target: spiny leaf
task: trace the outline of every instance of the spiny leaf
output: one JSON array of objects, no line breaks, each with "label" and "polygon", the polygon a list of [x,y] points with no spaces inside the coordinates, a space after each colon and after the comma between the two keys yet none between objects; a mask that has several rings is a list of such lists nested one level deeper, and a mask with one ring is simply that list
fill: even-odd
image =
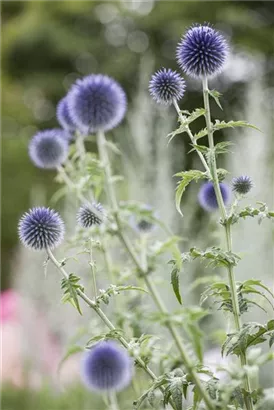
[{"label": "spiny leaf", "polygon": [[100,290],[100,294],[96,299],[96,303],[98,303],[98,305],[101,301],[108,305],[109,302],[109,298],[112,296],[120,294],[120,292],[134,290],[142,292],[149,293],[144,288],[132,285],[122,286],[110,285],[108,289],[106,290]]},{"label": "spiny leaf", "polygon": [[228,122],[216,120],[214,124],[213,125],[213,131],[216,131],[221,129],[228,128],[242,127],[255,129],[255,130],[259,131],[261,130],[254,125],[253,125],[245,121],[233,121],[233,120]]},{"label": "spiny leaf", "polygon": [[216,103],[219,107],[222,111],[223,109],[220,103],[219,98],[220,98],[222,94],[217,91],[218,90],[212,89],[214,90],[208,90],[208,94],[214,99]]},{"label": "spiny leaf", "polygon": [[228,335],[227,339],[223,345],[222,350],[222,355],[225,351],[227,356],[229,354],[234,354],[239,356],[246,351],[250,347],[262,343],[266,340],[266,335],[269,331],[274,329],[274,320],[270,320],[266,325],[262,325],[258,323],[254,322],[245,323],[240,331]]},{"label": "spiny leaf", "polygon": [[216,156],[220,154],[225,154],[229,152],[229,150],[227,148],[230,146],[235,145],[235,144],[229,141],[224,141],[216,144],[214,148]]},{"label": "spiny leaf", "polygon": [[224,251],[218,247],[214,247],[208,248],[204,251],[201,250],[195,247],[190,249],[190,251],[182,254],[183,262],[186,261],[194,260],[198,258],[202,260],[209,261],[207,266],[211,266],[215,268],[219,266],[236,266],[241,258],[240,256],[230,251]]},{"label": "spiny leaf", "polygon": [[62,297],[62,301],[63,303],[70,302],[78,311],[82,316],[82,313],[80,307],[78,297],[78,293],[77,295],[78,290],[82,290],[83,292],[83,287],[79,284],[80,278],[75,275],[72,273],[70,273],[68,278],[63,278],[61,282],[61,288],[64,292],[64,296]]},{"label": "spiny leaf", "polygon": [[180,208],[181,200],[183,194],[186,188],[189,184],[191,181],[195,180],[196,182],[200,179],[205,177],[205,172],[204,172],[197,170],[189,170],[191,171],[186,171],[175,174],[175,176],[177,176],[181,177],[181,181],[178,182],[176,190],[176,195],[175,200],[176,204],[176,208],[180,215],[183,216],[183,215]]},{"label": "spiny leaf", "polygon": [[270,349],[271,348],[274,342],[274,332],[272,332],[270,333],[269,344]]},{"label": "spiny leaf", "polygon": [[169,393],[170,391],[174,403],[175,403],[177,410],[182,410],[182,385],[181,378],[177,378],[177,380],[174,379],[170,385],[169,389]]},{"label": "spiny leaf", "polygon": [[[190,113],[188,114],[190,115],[186,116],[185,121],[183,123],[185,126],[186,124],[188,125],[190,124],[197,119],[205,114],[205,109],[203,108],[198,108],[196,109]],[[184,113],[186,113],[186,111],[181,112]]]},{"label": "spiny leaf", "polygon": [[[218,120],[217,119],[213,125],[212,123],[212,131],[214,132],[222,129],[229,128],[242,127],[256,129],[254,130],[261,131],[257,127],[245,121],[232,121],[234,120],[227,122]],[[194,139],[196,140],[205,136],[208,134],[208,129],[204,128],[194,135]]]}]

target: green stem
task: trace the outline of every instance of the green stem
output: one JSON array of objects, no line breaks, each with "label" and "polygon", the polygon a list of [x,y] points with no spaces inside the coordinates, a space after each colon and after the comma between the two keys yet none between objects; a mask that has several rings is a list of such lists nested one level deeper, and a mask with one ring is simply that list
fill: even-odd
[{"label": "green stem", "polygon": [[[139,259],[129,240],[123,230],[123,226],[119,216],[119,211],[115,191],[112,182],[112,176],[110,163],[106,146],[105,134],[101,131],[98,134],[98,150],[105,172],[105,181],[106,191],[109,202],[113,209],[114,216],[118,229],[117,234],[121,242],[138,270],[139,273],[143,278],[150,292],[155,304],[158,308],[160,312],[167,316],[168,312],[150,277],[146,266],[139,262]],[[176,329],[173,324],[167,321],[166,326],[170,332],[179,351],[183,362],[186,368],[192,377],[193,380],[196,387],[204,401],[208,409],[212,410],[216,409],[207,393],[201,381],[193,368],[193,364],[189,358],[184,346]]]},{"label": "green stem", "polygon": [[76,142],[75,140],[76,146],[81,163],[82,167],[83,166],[83,162],[85,159],[85,153],[86,153],[84,141],[84,137],[81,133],[77,133],[76,138]]},{"label": "green stem", "polygon": [[119,406],[116,394],[115,392],[111,392],[109,393],[109,397],[110,409],[108,410],[119,410]]},{"label": "green stem", "polygon": [[[70,178],[67,174],[65,170],[62,166],[58,166],[57,170],[62,177],[64,182],[72,192],[76,192],[76,195],[82,204],[89,202],[85,196],[80,192],[77,186]],[[97,210],[97,208],[93,206],[92,209],[93,213],[100,219],[102,219],[102,213]],[[91,202],[90,205],[91,207]]]},{"label": "green stem", "polygon": [[[105,324],[110,330],[116,330],[115,326],[112,323],[107,317],[98,305],[93,301],[82,291],[78,288],[77,293],[80,298],[85,301],[88,306],[93,309],[102,320]],[[51,250],[47,247],[47,253],[49,258],[52,262],[62,274],[64,278],[68,279],[69,275],[68,274],[60,262],[56,259]],[[136,356],[135,359],[140,366],[149,376],[153,381],[157,380],[157,376],[153,372],[144,362],[139,356]],[[130,346],[129,345],[125,338],[121,336],[117,336],[118,340],[128,351]]]},{"label": "green stem", "polygon": [[[209,100],[209,96],[208,83],[206,76],[203,80],[203,94],[205,110],[205,117],[208,134],[209,147],[211,151],[212,155],[210,167],[211,171],[211,175],[213,182],[218,205],[220,210],[221,216],[225,222],[227,215],[219,183],[217,171],[216,157],[214,151],[214,142],[212,126]],[[232,266],[228,266],[228,276],[231,294],[234,321],[236,330],[240,332],[241,326],[240,309],[238,300],[236,282],[234,272]],[[232,250],[232,241],[231,226],[229,223],[225,223],[225,229],[226,243],[227,249],[230,253]],[[253,405],[252,400],[249,396],[245,398],[246,408],[249,410],[253,410]],[[249,394],[251,392],[251,388],[249,378],[247,374],[245,376],[245,388]],[[246,356],[245,353],[241,353],[241,365],[243,366],[247,364]]]},{"label": "green stem", "polygon": [[97,296],[97,292],[96,275],[96,271],[95,262],[93,258],[92,243],[92,239],[90,239],[89,242],[90,242],[89,246],[90,260],[89,264],[91,268],[92,277],[93,283],[94,294],[95,300]]}]

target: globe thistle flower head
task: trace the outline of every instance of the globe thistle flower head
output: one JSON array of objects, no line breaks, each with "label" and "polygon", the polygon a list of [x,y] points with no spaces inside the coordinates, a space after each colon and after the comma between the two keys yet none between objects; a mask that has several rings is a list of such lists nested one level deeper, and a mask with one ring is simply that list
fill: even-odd
[{"label": "globe thistle flower head", "polygon": [[[96,225],[100,225],[102,222],[104,211],[102,205],[99,203],[92,202],[94,203],[86,203],[82,205],[78,211],[77,216],[77,220],[80,226],[84,228],[89,228],[92,226]],[[100,215],[101,213],[102,218],[99,217],[98,214]]]},{"label": "globe thistle flower head", "polygon": [[67,97],[64,97],[64,98],[60,100],[57,106],[56,113],[57,119],[61,127],[69,132],[73,134],[76,130],[76,126],[74,123],[69,111],[68,106]]},{"label": "globe thistle flower head", "polygon": [[106,131],[114,128],[121,122],[125,115],[127,103],[125,93],[121,86],[114,80],[106,75],[96,74],[92,74],[78,81],[72,86],[71,90],[68,94],[68,102],[69,114],[72,120],[83,134],[87,134],[91,132]]},{"label": "globe thistle flower head", "polygon": [[155,213],[153,209],[150,205],[146,204],[142,205],[139,211],[140,211],[138,215],[132,215],[130,223],[134,230],[140,234],[144,234],[152,232],[155,228],[156,227],[154,219],[155,217]]},{"label": "globe thistle flower head", "polygon": [[[215,192],[213,183],[211,182],[207,182],[202,185],[199,191],[198,198],[198,200],[202,208],[209,212],[218,209],[218,204]],[[230,189],[228,185],[224,183],[219,184],[224,204],[224,205],[228,205],[230,203],[231,197],[231,193]]]},{"label": "globe thistle flower head", "polygon": [[81,376],[84,383],[91,390],[100,392],[107,391],[122,391],[130,382],[133,375],[133,361],[126,350],[113,341],[104,341],[98,343],[92,348],[84,354],[81,365]]},{"label": "globe thistle flower head", "polygon": [[68,154],[68,148],[69,150],[68,141],[68,136],[67,132],[61,129],[52,129],[39,132],[32,138],[29,144],[29,155],[33,163],[39,168],[52,169],[56,168],[66,161]]},{"label": "globe thistle flower head", "polygon": [[234,192],[239,194],[244,195],[248,193],[252,188],[253,187],[253,183],[250,177],[248,176],[240,176],[232,179],[232,188]]},{"label": "globe thistle flower head", "polygon": [[183,97],[185,90],[185,81],[177,72],[170,69],[163,68],[155,73],[152,77],[149,86],[149,91],[151,95],[156,102],[168,105],[172,104],[174,100],[178,101]]},{"label": "globe thistle flower head", "polygon": [[42,250],[48,248],[52,249],[59,245],[62,241],[64,236],[64,224],[59,214],[55,211],[49,208],[43,207],[36,207],[31,209],[21,217],[18,228],[20,241],[27,247],[36,250]]},{"label": "globe thistle flower head", "polygon": [[208,25],[195,25],[189,28],[182,38],[177,48],[177,60],[180,67],[189,75],[193,77],[204,77],[206,76],[211,77],[219,73],[223,69],[228,53],[228,45],[226,39],[217,31]]}]

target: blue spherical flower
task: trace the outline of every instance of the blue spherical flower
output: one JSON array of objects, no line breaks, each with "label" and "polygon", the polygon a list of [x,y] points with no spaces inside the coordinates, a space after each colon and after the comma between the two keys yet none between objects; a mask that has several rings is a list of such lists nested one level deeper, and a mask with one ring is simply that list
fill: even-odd
[{"label": "blue spherical flower", "polygon": [[252,188],[253,187],[253,183],[250,177],[248,176],[240,176],[232,179],[232,188],[236,193],[244,195],[248,193]]},{"label": "blue spherical flower", "polygon": [[228,47],[226,39],[217,31],[207,25],[195,25],[190,28],[183,37],[177,48],[177,61],[181,68],[189,75],[195,77],[213,76],[221,71],[225,63],[228,52]]},{"label": "blue spherical flower", "polygon": [[140,209],[140,213],[137,215],[132,215],[131,220],[131,224],[134,230],[138,232],[139,233],[148,233],[152,231],[156,227],[154,219],[155,217],[155,213],[153,212],[153,208],[149,205],[142,205]]},{"label": "blue spherical flower", "polygon": [[95,132],[100,130],[104,131],[109,130],[115,127],[121,122],[125,115],[127,102],[125,93],[120,85],[114,80],[107,76],[99,74],[94,74],[83,78],[82,80],[78,80],[72,88],[68,95],[68,101],[69,113],[73,121],[83,134],[87,134],[91,132]]},{"label": "blue spherical flower", "polygon": [[[202,208],[203,208],[208,211],[213,211],[217,209],[218,209],[218,205],[216,196],[213,183],[211,182],[207,182],[202,185],[199,192],[198,197],[199,202]],[[231,197],[231,193],[230,189],[228,185],[224,183],[219,184],[224,204],[227,205],[229,204]]]},{"label": "blue spherical flower", "polygon": [[38,207],[31,209],[20,218],[18,229],[20,239],[25,246],[37,250],[42,250],[48,248],[52,249],[59,245],[63,239],[64,235],[64,224],[59,214],[55,211],[49,208],[41,207]]},{"label": "blue spherical flower", "polygon": [[68,106],[67,97],[65,97],[58,102],[56,113],[57,119],[62,128],[66,130],[70,133],[74,133],[76,129],[76,125],[74,123],[69,111]]},{"label": "blue spherical flower", "polygon": [[183,97],[185,90],[185,81],[177,72],[170,69],[163,68],[157,72],[153,75],[149,84],[149,90],[151,95],[158,103],[162,103],[168,105],[172,104],[174,100],[178,101]]},{"label": "blue spherical flower", "polygon": [[81,371],[82,380],[90,390],[100,391],[120,391],[126,387],[131,381],[133,374],[133,361],[126,350],[113,341],[104,341],[98,343],[90,350],[84,354],[82,362]]},{"label": "blue spherical flower", "polygon": [[92,226],[97,224],[97,225],[101,224],[102,220],[98,215],[102,214],[101,215],[103,219],[103,208],[101,204],[99,203],[85,203],[85,204],[81,206],[77,214],[77,220],[80,225],[85,228],[88,228]]},{"label": "blue spherical flower", "polygon": [[53,169],[59,166],[66,161],[68,154],[68,135],[64,130],[60,129],[52,129],[39,132],[34,136],[30,142],[29,147],[29,154],[31,159],[36,166],[40,168]]}]

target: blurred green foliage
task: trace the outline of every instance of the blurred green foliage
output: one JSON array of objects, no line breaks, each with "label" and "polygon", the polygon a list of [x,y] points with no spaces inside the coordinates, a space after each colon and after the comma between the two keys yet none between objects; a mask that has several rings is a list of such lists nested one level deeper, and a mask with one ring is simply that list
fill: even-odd
[{"label": "blurred green foliage", "polygon": [[[271,65],[273,49],[273,21],[274,7],[272,2],[256,1],[251,2],[163,1],[154,2],[94,1],[3,1],[2,6],[2,111],[2,168],[3,174],[2,193],[2,256],[3,288],[8,286],[8,275],[17,240],[17,222],[19,217],[30,205],[33,199],[31,193],[33,187],[42,185],[46,190],[47,201],[56,187],[52,181],[54,173],[37,169],[30,163],[27,152],[28,141],[37,129],[56,127],[55,108],[57,102],[76,78],[92,72],[103,72],[115,77],[126,89],[131,104],[136,89],[140,59],[143,53],[155,56],[155,67],[167,66],[177,68],[174,57],[177,42],[187,26],[195,22],[211,22],[231,35],[235,47],[244,47],[250,52],[256,50],[265,57],[266,71],[270,82],[273,75],[273,64]],[[238,86],[231,95],[231,104],[236,105],[241,98],[242,88]],[[148,48],[138,53],[138,37],[149,42]],[[187,97],[189,106],[195,106],[195,91]],[[117,37],[120,43],[113,46],[113,40]]]}]

